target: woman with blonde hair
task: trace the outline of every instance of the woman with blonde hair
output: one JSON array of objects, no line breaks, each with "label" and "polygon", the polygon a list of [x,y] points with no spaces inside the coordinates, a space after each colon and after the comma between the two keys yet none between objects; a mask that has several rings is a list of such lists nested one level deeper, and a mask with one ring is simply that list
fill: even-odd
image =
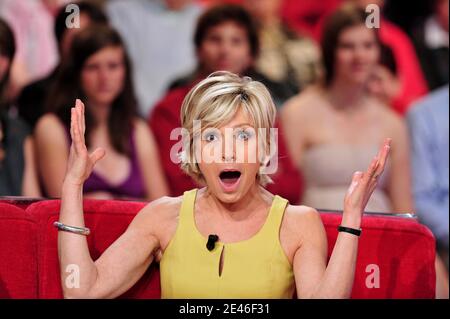
[{"label": "woman with blonde hair", "polygon": [[96,163],[104,156],[104,150],[98,149],[89,155],[84,142],[84,106],[78,99],[71,111],[71,130],[72,144],[69,163],[63,186],[60,219],[56,225],[59,229],[58,246],[62,283],[66,281],[67,273],[63,271],[69,263],[80,266],[80,288],[63,287],[64,296],[75,298],[111,298],[123,294],[140,278],[153,261],[160,259],[162,298],[293,298],[294,288],[299,298],[349,298],[353,283],[362,213],[384,167],[390,148],[388,139],[365,173],[356,172],[344,200],[345,207],[339,236],[327,267],[327,238],[318,212],[310,207],[289,205],[286,200],[265,190],[263,185],[270,181],[266,168],[274,141],[270,132],[275,119],[276,110],[268,91],[261,83],[229,73],[213,74],[196,85],[185,98],[181,113],[182,125],[184,129],[182,167],[192,176],[205,182],[206,187],[185,192],[183,196],[173,198],[164,197],[150,203],[140,211],[124,233],[94,262],[90,256],[86,236],[90,232],[84,225],[81,189]]}]

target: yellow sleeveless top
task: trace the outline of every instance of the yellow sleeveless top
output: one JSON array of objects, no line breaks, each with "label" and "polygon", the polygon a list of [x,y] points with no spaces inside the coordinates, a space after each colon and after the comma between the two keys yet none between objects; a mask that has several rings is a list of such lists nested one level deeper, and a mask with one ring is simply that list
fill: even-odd
[{"label": "yellow sleeveless top", "polygon": [[[273,200],[268,216],[263,226],[254,236],[247,240],[231,243],[217,242],[214,249],[210,252],[206,247],[207,239],[197,229],[194,217],[194,207],[197,189],[184,192],[180,211],[178,225],[174,236],[167,247],[160,262],[161,286],[161,297],[185,299],[192,298],[292,298],[294,290],[294,277],[292,267],[280,244],[279,235],[280,227],[284,212],[288,201],[276,195]],[[224,249],[222,273],[219,275],[220,258]]]}]

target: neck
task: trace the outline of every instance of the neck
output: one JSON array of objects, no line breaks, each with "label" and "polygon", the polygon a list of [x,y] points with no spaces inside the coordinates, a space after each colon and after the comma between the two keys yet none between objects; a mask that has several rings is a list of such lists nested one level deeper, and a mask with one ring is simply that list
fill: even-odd
[{"label": "neck", "polygon": [[222,218],[226,220],[231,220],[235,221],[247,219],[247,218],[255,213],[261,206],[265,204],[263,192],[261,187],[256,182],[253,187],[248,191],[246,195],[237,202],[231,203],[225,203],[220,201],[219,199],[206,189],[206,200],[209,204],[212,209],[211,210],[219,213]]},{"label": "neck", "polygon": [[90,111],[92,114],[95,120],[96,124],[96,126],[102,126],[107,125],[111,107],[112,106],[108,104],[96,103],[90,103]]},{"label": "neck", "polygon": [[366,90],[364,85],[360,84],[349,83],[348,81],[340,80],[334,80],[330,85],[328,89],[328,96],[332,105],[338,109],[351,111],[357,108],[362,104],[366,97]]},{"label": "neck", "polygon": [[270,28],[271,27],[276,27],[280,25],[281,23],[281,21],[278,16],[274,15],[267,15],[263,17],[262,18],[263,22],[265,26]]}]

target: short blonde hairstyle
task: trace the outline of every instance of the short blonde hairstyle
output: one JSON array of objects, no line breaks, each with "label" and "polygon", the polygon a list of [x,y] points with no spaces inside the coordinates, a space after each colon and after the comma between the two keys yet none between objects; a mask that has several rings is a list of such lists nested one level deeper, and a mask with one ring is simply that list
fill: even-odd
[{"label": "short blonde hairstyle", "polygon": [[[274,125],[276,113],[276,108],[269,92],[263,84],[248,77],[239,77],[238,75],[228,72],[221,71],[213,73],[190,90],[183,102],[180,116],[183,129],[187,130],[189,136],[183,138],[183,148],[184,156],[181,156],[181,169],[198,181],[204,181],[202,174],[196,161],[192,161],[195,153],[193,139],[201,132],[194,132],[194,121],[200,120],[202,128],[213,127],[217,128],[231,120],[240,109],[244,110],[250,117],[256,130],[260,128],[266,129],[266,139],[261,139],[264,150],[274,149],[275,145],[270,145],[273,141],[270,137],[270,132]],[[260,184],[264,186],[272,181],[269,176],[262,171],[264,166],[269,162],[270,157],[261,163],[261,167],[257,177]]]}]

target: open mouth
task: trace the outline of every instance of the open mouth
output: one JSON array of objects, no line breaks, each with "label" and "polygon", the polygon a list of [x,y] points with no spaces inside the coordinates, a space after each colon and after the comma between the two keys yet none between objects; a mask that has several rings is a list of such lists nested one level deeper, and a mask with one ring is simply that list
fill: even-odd
[{"label": "open mouth", "polygon": [[222,186],[226,189],[224,190],[230,191],[234,190],[237,186],[241,175],[241,172],[237,170],[225,170],[227,171],[222,171],[219,176]]}]

